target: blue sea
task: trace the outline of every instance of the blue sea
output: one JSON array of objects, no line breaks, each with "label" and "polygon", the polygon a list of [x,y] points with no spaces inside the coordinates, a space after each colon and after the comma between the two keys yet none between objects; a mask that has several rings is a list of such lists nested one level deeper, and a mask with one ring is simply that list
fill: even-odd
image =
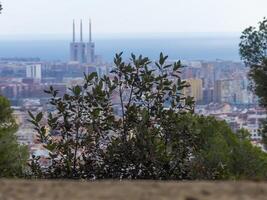
[{"label": "blue sea", "polygon": [[[95,39],[96,49],[96,54],[101,55],[105,61],[112,61],[114,54],[123,51],[125,56],[130,56],[131,53],[142,54],[149,57],[153,60],[158,58],[160,51],[169,56],[170,59],[178,60],[214,60],[218,59],[227,60],[233,60],[237,61],[240,60],[238,50],[239,37],[234,35],[221,35],[203,36],[199,36],[158,37],[137,37],[125,38],[127,37],[101,38]],[[38,57],[42,60],[49,61],[57,61],[55,60],[67,61],[69,56],[69,45],[70,41],[66,40],[45,39],[25,40],[0,39],[0,58],[7,57]]]}]

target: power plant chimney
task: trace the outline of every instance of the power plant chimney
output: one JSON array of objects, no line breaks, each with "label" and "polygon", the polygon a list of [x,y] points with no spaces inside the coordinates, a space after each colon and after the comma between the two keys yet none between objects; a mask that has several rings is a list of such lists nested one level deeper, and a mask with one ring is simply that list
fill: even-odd
[{"label": "power plant chimney", "polygon": [[80,41],[83,42],[83,28],[82,19],[80,22]]},{"label": "power plant chimney", "polygon": [[75,20],[73,20],[73,43],[75,43]]},{"label": "power plant chimney", "polygon": [[89,21],[89,41],[91,44],[92,40],[92,27],[91,18]]}]

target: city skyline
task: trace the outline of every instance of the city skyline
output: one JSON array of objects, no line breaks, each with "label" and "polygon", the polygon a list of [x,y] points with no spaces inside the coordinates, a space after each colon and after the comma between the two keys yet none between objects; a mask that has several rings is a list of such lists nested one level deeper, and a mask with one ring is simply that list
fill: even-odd
[{"label": "city skyline", "polygon": [[4,9],[0,18],[1,30],[0,35],[15,35],[25,37],[25,35],[47,35],[51,34],[60,35],[69,35],[69,21],[73,19],[86,19],[93,18],[96,35],[122,34],[126,35],[131,34],[168,33],[207,32],[240,32],[249,25],[255,25],[264,17],[267,4],[265,0],[247,1],[236,0],[236,1],[225,0],[218,2],[210,0],[199,1],[193,0],[188,1],[182,0],[167,0],[163,2],[159,0],[153,0],[140,1],[142,0],[130,1],[115,0],[108,2],[101,0],[94,0],[89,2],[84,0],[75,1],[71,0],[67,1],[59,0],[55,2],[50,0],[42,1],[25,0],[23,1],[10,0],[2,2]]}]

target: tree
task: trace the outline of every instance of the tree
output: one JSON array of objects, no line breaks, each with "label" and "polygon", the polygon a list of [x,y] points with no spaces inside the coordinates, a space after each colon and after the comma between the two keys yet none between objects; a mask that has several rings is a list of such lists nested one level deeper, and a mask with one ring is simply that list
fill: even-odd
[{"label": "tree", "polygon": [[[250,27],[244,30],[241,37],[240,48],[240,53],[241,57],[250,68],[249,76],[251,81],[251,88],[259,98],[260,105],[267,109],[267,20],[265,17],[259,24],[258,28],[254,27]],[[267,144],[267,125],[265,121],[262,125],[262,134],[264,143]]]},{"label": "tree", "polygon": [[23,146],[21,146],[17,143],[17,139],[15,133],[18,127],[12,115],[12,111],[10,107],[10,104],[8,100],[2,96],[0,96],[0,177],[15,177],[13,176],[19,177],[23,175],[25,171],[27,165],[27,161],[28,157],[27,148]]},{"label": "tree", "polygon": [[239,43],[241,57],[245,62],[247,64],[251,67],[257,67],[257,65],[261,65],[264,60],[266,59],[267,53],[267,19],[265,18],[260,22],[258,28],[254,27],[250,27],[244,30],[240,38],[241,40],[240,45]]},{"label": "tree", "polygon": [[3,8],[2,9],[2,4],[0,2],[0,14],[1,12]]},{"label": "tree", "polygon": [[254,27],[250,27],[244,30],[241,37],[241,41],[239,45],[240,47],[240,53],[241,57],[244,61],[250,68],[249,76],[252,82],[252,88],[255,92],[255,94],[259,97],[261,105],[267,108],[267,96],[266,89],[267,67],[267,59],[266,61],[267,55],[267,19],[264,18],[263,22],[259,22],[259,28]]},{"label": "tree", "polygon": [[267,154],[265,153],[259,148],[252,145],[249,139],[249,134],[247,130],[242,129],[234,133],[230,128],[225,121],[219,121],[212,117],[194,116],[195,122],[195,130],[199,130],[198,147],[197,152],[193,160],[191,176],[197,179],[209,179],[207,180],[216,179],[257,179],[255,178],[265,179],[267,175]]},{"label": "tree", "polygon": [[236,178],[237,179],[261,179],[265,180],[267,176],[267,154],[260,149],[260,148],[252,146],[251,142],[249,140],[245,139],[244,140],[240,140],[237,144],[233,149],[230,172],[231,172],[231,176]]}]

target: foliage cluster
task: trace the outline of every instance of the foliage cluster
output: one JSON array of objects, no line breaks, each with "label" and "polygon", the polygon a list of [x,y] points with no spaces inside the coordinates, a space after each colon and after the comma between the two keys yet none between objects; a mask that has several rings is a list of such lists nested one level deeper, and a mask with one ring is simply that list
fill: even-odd
[{"label": "foliage cluster", "polygon": [[49,152],[49,159],[51,163],[46,169],[39,165],[39,157],[34,157],[31,162],[33,176],[44,178],[99,179],[149,179],[172,180],[197,179],[213,179],[266,177],[267,159],[265,154],[258,149],[252,146],[246,137],[247,133],[243,130],[236,136],[225,122],[218,121],[210,117],[198,116],[194,114],[194,103],[193,98],[184,96],[183,91],[189,86],[180,76],[182,66],[180,62],[168,64],[167,57],[161,54],[158,62],[153,63],[146,57],[132,55],[129,63],[123,62],[122,53],[116,55],[114,59],[115,67],[112,71],[110,77],[105,76],[100,79],[95,72],[85,76],[83,85],[77,85],[73,87],[63,97],[58,97],[58,91],[52,87],[47,91],[51,96],[50,103],[54,110],[46,115],[42,112],[35,115],[29,113],[31,122],[35,127],[39,140]]},{"label": "foliage cluster", "polygon": [[0,177],[21,177],[25,173],[26,165],[27,167],[28,153],[27,148],[18,144],[15,134],[18,128],[16,123],[12,115],[12,110],[10,107],[10,102],[4,97],[0,95]]},{"label": "foliage cluster", "polygon": [[[250,68],[249,76],[251,81],[251,87],[254,92],[259,98],[260,105],[267,109],[267,19],[265,18],[260,22],[258,27],[250,27],[244,30],[241,37],[240,48],[240,53],[241,57]],[[261,128],[264,143],[267,145],[267,121],[265,120],[262,124],[262,130]]]}]

